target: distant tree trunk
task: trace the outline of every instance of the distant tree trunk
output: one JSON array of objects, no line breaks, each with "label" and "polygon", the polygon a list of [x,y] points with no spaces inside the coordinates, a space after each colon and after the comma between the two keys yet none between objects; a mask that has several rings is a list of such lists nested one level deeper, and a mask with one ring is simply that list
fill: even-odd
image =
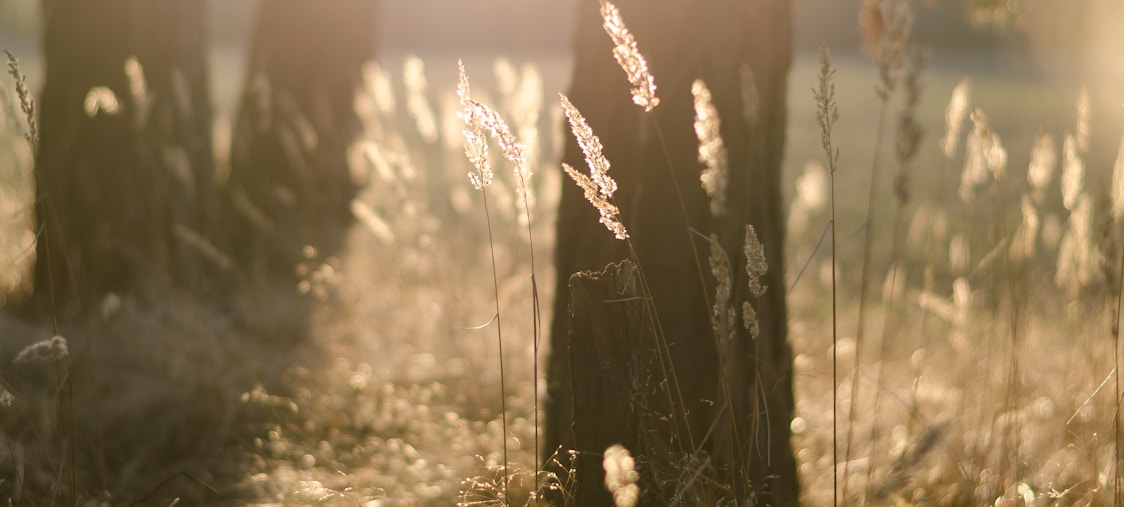
[{"label": "distant tree trunk", "polygon": [[269,0],[260,4],[247,83],[233,139],[230,176],[225,189],[225,200],[232,210],[227,236],[237,261],[260,276],[292,273],[303,246],[310,244],[324,251],[331,251],[350,219],[349,205],[357,190],[348,168],[347,151],[361,129],[352,104],[361,76],[361,64],[373,57],[377,0]]},{"label": "distant tree trunk", "polygon": [[[615,196],[650,288],[682,394],[680,441],[670,443],[686,451],[697,450],[712,458],[719,471],[736,483],[749,478],[753,492],[737,486],[742,501],[751,494],[771,505],[795,505],[798,495],[796,468],[789,440],[793,407],[791,352],[787,340],[783,253],[784,235],[780,182],[786,126],[785,96],[791,57],[790,1],[786,0],[743,0],[736,2],[684,2],[669,0],[622,0],[616,2],[656,80],[661,104],[649,115],[630,101],[628,83],[613,57],[609,36],[603,33],[596,0],[579,0],[574,70],[569,96],[601,139],[619,188]],[[752,224],[765,246],[768,268],[766,296],[756,303],[761,329],[757,343],[740,326],[732,348],[719,352],[706,300],[713,299],[714,285],[707,262],[708,245],[688,230],[717,235],[732,265],[735,277],[732,304],[738,307],[748,298],[742,246],[746,224]],[[557,229],[556,270],[560,281],[579,271],[602,269],[606,264],[630,257],[625,243],[614,239],[598,222],[598,216],[577,187],[567,180],[562,193]],[[712,218],[706,194],[700,189],[691,87],[694,79],[703,79],[712,91],[731,168],[726,217]],[[544,453],[549,455],[559,446],[572,449],[571,417],[576,411],[569,366],[570,294],[566,283],[559,283],[555,300]],[[720,354],[728,365],[734,423],[731,429],[718,366]],[[585,167],[584,155],[569,136],[563,160],[576,167]],[[705,436],[717,420],[718,435]],[[677,193],[681,193],[687,213],[681,210]],[[576,449],[598,454],[605,449]]]},{"label": "distant tree trunk", "polygon": [[36,164],[37,218],[41,231],[34,277],[37,299],[59,303],[99,291],[134,289],[138,283],[161,280],[195,285],[201,270],[212,268],[215,258],[204,259],[217,207],[210,131],[211,119],[205,62],[204,2],[173,0],[44,0],[46,77],[40,101],[40,142]]}]

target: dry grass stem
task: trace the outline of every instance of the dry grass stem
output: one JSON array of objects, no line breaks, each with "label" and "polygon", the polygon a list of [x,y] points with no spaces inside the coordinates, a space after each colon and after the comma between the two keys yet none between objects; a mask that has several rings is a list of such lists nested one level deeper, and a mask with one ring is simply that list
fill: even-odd
[{"label": "dry grass stem", "polygon": [[640,52],[634,37],[625,25],[618,9],[614,4],[606,0],[601,0],[601,6],[600,10],[603,21],[603,27],[614,43],[613,54],[632,86],[631,92],[634,103],[643,108],[645,112],[649,112],[659,105],[659,99],[656,95],[656,87],[653,76],[649,72],[646,60]]},{"label": "dry grass stem", "polygon": [[1114,166],[1112,180],[1111,198],[1112,200],[1112,214],[1113,220],[1119,222],[1124,213],[1124,135],[1122,135],[1119,146],[1116,160]]},{"label": "dry grass stem", "polygon": [[729,167],[726,150],[721,135],[719,114],[713,103],[710,91],[702,80],[694,80],[691,90],[693,96],[695,113],[694,128],[699,141],[698,158],[703,167],[700,177],[702,187],[710,198],[710,211],[715,216],[723,216],[726,211],[726,205]]}]

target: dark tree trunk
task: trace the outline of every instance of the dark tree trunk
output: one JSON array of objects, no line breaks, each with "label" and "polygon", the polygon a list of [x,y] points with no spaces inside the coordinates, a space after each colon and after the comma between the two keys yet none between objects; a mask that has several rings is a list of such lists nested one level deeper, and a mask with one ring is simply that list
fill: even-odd
[{"label": "dark tree trunk", "polygon": [[[791,57],[790,6],[788,0],[741,0],[737,2],[683,2],[668,0],[622,0],[617,3],[624,20],[634,34],[659,88],[660,105],[649,115],[631,102],[627,80],[612,56],[611,41],[602,29],[596,0],[579,1],[573,81],[569,96],[601,139],[620,189],[615,196],[651,291],[682,394],[678,420],[681,439],[668,445],[712,458],[721,476],[730,477],[742,499],[752,494],[772,505],[795,505],[798,494],[796,469],[789,439],[793,408],[791,352],[787,340],[783,253],[784,235],[780,182],[786,125],[785,96]],[[742,248],[746,224],[753,224],[766,249],[768,293],[756,305],[762,332],[756,343],[740,325],[732,348],[720,352],[712,329],[707,294],[713,299],[714,284],[707,265],[708,245],[688,230],[716,234],[731,262],[735,278],[732,305],[749,299]],[[629,257],[626,243],[613,239],[575,185],[567,180],[562,193],[558,223],[556,265],[558,280]],[[726,217],[711,217],[708,198],[700,187],[691,88],[694,79],[703,79],[712,91],[731,168]],[[566,350],[578,341],[570,336],[569,288],[560,282],[556,295],[551,335],[554,353],[548,371],[549,402],[545,428],[546,454],[574,445],[571,423],[575,402]],[[575,167],[586,168],[583,155],[573,138],[568,138],[564,160]],[[733,425],[722,392],[726,381],[731,386]],[[725,380],[720,377],[719,357],[729,366]],[[717,434],[703,438],[718,420]],[[752,492],[744,490],[744,478],[752,482]],[[599,454],[605,449],[576,449]],[[679,207],[680,192],[687,212]]]},{"label": "dark tree trunk", "polygon": [[[217,203],[210,132],[211,115],[205,62],[204,2],[167,0],[44,0],[46,76],[40,102],[40,142],[37,158],[37,217],[41,230],[35,274],[37,300],[63,302],[98,291],[131,289],[154,280],[195,284],[201,272],[221,263],[206,240],[214,226]],[[91,89],[108,89],[116,98],[117,106],[94,111]]]},{"label": "dark tree trunk", "polygon": [[227,234],[236,260],[259,276],[291,275],[303,246],[312,245],[327,253],[333,250],[350,218],[349,205],[357,190],[348,168],[347,151],[361,129],[352,104],[361,76],[361,64],[373,57],[377,0],[270,0],[260,5],[247,83],[233,141],[230,174],[224,197],[232,211]]}]

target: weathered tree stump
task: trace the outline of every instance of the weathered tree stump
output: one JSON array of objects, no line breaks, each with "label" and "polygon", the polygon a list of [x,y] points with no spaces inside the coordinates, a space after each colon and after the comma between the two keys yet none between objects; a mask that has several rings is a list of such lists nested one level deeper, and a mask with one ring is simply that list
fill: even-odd
[{"label": "weathered tree stump", "polygon": [[612,497],[605,487],[602,460],[604,449],[618,443],[630,450],[640,463],[641,488],[645,501],[656,502],[651,470],[654,461],[670,456],[664,449],[671,438],[665,421],[667,403],[663,403],[656,343],[647,302],[643,297],[636,268],[629,260],[609,265],[601,272],[580,272],[571,276],[569,283],[572,295],[569,359],[571,364],[573,401],[573,434],[577,454],[575,460],[576,484],[573,493],[576,505],[612,505]]}]

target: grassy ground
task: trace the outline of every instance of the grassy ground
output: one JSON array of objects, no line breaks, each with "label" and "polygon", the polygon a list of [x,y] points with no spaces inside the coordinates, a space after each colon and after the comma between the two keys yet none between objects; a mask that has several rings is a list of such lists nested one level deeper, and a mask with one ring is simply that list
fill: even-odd
[{"label": "grassy ground", "polygon": [[[71,343],[73,389],[59,396],[55,363],[13,365],[11,359],[24,345],[50,336],[50,330],[0,317],[0,383],[16,397],[12,407],[2,407],[6,444],[0,450],[0,495],[39,504],[67,495],[68,448],[79,457],[76,489],[87,498],[108,490],[113,504],[225,503],[363,505],[490,504],[501,495],[503,451],[500,404],[506,401],[512,504],[521,504],[535,484],[535,382],[531,255],[542,308],[550,308],[553,209],[562,180],[556,163],[562,119],[554,97],[565,87],[569,61],[544,55],[507,65],[471,55],[424,55],[425,88],[404,78],[420,61],[387,54],[359,106],[369,128],[353,167],[366,183],[345,250],[329,255],[308,249],[300,286],[260,288],[234,297],[235,312],[217,312],[163,290],[90,302],[84,326],[64,330]],[[1054,275],[1066,233],[1075,229],[1054,177],[1036,208],[1043,224],[1035,256],[1010,264],[1033,141],[1042,127],[1051,132],[1060,161],[1065,130],[1075,131],[1079,83],[1051,77],[998,56],[937,55],[923,79],[924,95],[917,114],[926,135],[912,173],[913,200],[898,212],[889,189],[896,166],[878,183],[866,332],[856,338],[863,238],[878,111],[873,65],[859,56],[836,56],[840,120],[834,141],[843,151],[836,181],[840,282],[837,316],[831,313],[830,254],[815,247],[830,217],[821,200],[826,182],[805,164],[821,160],[812,93],[819,65],[812,55],[800,55],[791,76],[789,145],[785,188],[793,207],[788,248],[792,342],[796,355],[797,417],[793,424],[806,505],[828,505],[836,491],[898,504],[1085,504],[1112,499],[1115,400],[1112,263],[1100,264],[1090,282],[1057,289]],[[489,246],[480,195],[468,185],[454,94],[457,57],[464,57],[476,99],[494,105],[523,134],[536,131],[532,252],[518,214],[508,170],[489,192],[498,267],[507,384],[500,389]],[[983,182],[966,203],[959,195],[964,147],[951,160],[940,153],[945,107],[958,81],[972,77],[971,105],[983,108],[1008,152],[1008,179]],[[23,286],[32,235],[27,229],[29,157],[12,116],[3,116],[0,154],[2,289]],[[1112,167],[1090,163],[1085,178],[1097,225],[1081,244],[1112,259],[1116,229],[1105,229]],[[901,242],[899,279],[886,283],[892,243]],[[232,82],[215,99],[230,104]],[[1117,130],[1109,145],[1092,149],[1115,154]],[[900,230],[891,229],[895,213],[902,213]],[[832,346],[833,322],[841,339]],[[833,353],[840,373],[832,379]]]}]

